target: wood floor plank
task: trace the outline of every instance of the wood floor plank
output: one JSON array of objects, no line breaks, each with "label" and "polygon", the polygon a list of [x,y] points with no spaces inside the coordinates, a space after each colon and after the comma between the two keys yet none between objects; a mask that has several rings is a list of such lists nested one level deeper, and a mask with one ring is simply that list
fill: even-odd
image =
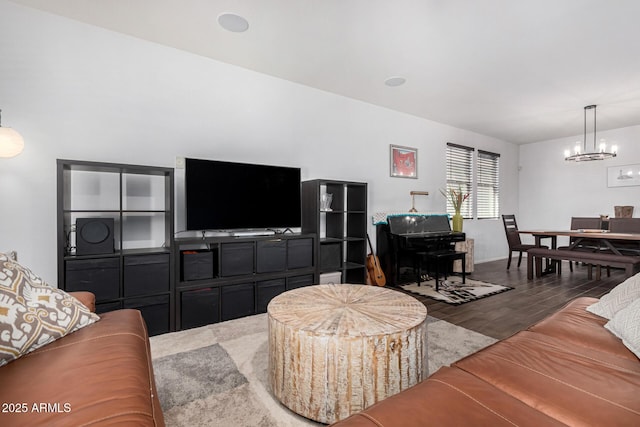
[{"label": "wood floor plank", "polygon": [[551,273],[532,280],[527,279],[525,260],[519,269],[514,263],[508,271],[504,259],[475,265],[474,272],[467,276],[474,279],[515,288],[506,292],[457,306],[448,304],[412,294],[425,304],[429,315],[497,339],[504,339],[541,320],[559,309],[572,299],[584,296],[599,298],[624,280],[624,270],[612,269],[610,278],[603,271],[601,280],[597,281],[594,274],[592,280],[588,279],[588,270],[586,266],[574,265],[574,271],[570,272],[568,264],[562,265],[562,274]]}]

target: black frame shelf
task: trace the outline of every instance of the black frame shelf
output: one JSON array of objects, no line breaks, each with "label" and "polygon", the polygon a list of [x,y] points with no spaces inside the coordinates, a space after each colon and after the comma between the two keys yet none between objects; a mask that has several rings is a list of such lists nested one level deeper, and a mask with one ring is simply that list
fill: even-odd
[{"label": "black frame shelf", "polygon": [[[67,291],[88,290],[95,293],[97,311],[101,312],[124,308],[135,308],[141,311],[150,335],[160,334],[174,330],[175,319],[173,259],[174,212],[174,168],[73,160],[57,159],[57,230],[58,286]],[[113,219],[113,251],[90,254],[76,254],[72,249],[71,235],[74,231],[75,223],[84,214],[90,219]],[[109,182],[105,190],[99,185],[91,189],[90,199],[82,200],[87,194],[78,192],[73,185],[85,185],[89,182],[101,182],[101,178]],[[130,203],[139,204],[140,200],[163,206],[159,209],[152,205],[149,209],[126,206]],[[139,233],[148,234],[149,241],[158,245],[147,247],[139,241]],[[139,218],[146,218],[149,224],[156,223],[155,229],[140,223]],[[130,194],[130,186],[143,193]],[[128,223],[133,217],[139,220]],[[74,207],[74,203],[79,203],[81,207]]]},{"label": "black frame shelf", "polygon": [[[346,283],[364,283],[366,270],[365,264],[366,256],[367,212],[367,183],[317,179],[308,181],[302,182],[302,199],[303,203],[302,220],[302,232],[316,233],[319,237],[316,250],[319,254],[318,269],[320,273],[340,272],[342,281]],[[322,210],[320,200],[323,193],[332,194],[331,210]]]}]

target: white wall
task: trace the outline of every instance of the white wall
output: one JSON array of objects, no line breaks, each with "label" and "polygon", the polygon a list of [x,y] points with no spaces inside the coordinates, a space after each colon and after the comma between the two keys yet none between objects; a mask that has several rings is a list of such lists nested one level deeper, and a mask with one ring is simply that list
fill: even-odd
[{"label": "white wall", "polygon": [[[604,138],[610,143],[615,142],[618,146],[618,156],[609,160],[578,163],[572,163],[564,161],[564,149],[575,147],[575,141],[582,140],[584,135],[524,145],[520,147],[519,212],[518,223],[520,229],[568,229],[572,216],[596,216],[603,214],[614,217],[614,205],[634,205],[634,217],[640,216],[640,186],[622,187],[607,187],[607,169],[611,167],[634,164],[640,164],[640,125],[615,130],[598,132],[597,139]],[[589,142],[593,136],[587,135],[588,148],[592,147]]]},{"label": "white wall", "polygon": [[[60,158],[166,166],[172,167],[177,156],[284,165],[301,167],[303,179],[321,178],[369,182],[369,212],[405,210],[411,208],[410,190],[427,190],[432,195],[415,200],[419,211],[442,212],[446,203],[437,190],[445,185],[445,144],[449,141],[501,153],[502,211],[511,213],[517,210],[518,175],[517,171],[518,147],[502,141],[328,93],[41,12],[0,0],[0,107],[3,111],[3,124],[17,129],[23,136],[27,147],[19,157],[0,160],[0,251],[16,249],[21,260],[54,284],[56,276],[55,159]],[[465,221],[465,231],[476,240],[476,261],[507,256],[501,221]],[[414,147],[419,149],[419,180],[389,178],[389,143]],[[178,212],[178,230],[184,216]]]}]

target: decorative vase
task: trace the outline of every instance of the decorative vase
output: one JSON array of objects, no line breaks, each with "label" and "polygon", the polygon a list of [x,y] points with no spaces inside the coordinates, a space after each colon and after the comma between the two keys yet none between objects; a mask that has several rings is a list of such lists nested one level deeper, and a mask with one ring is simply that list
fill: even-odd
[{"label": "decorative vase", "polygon": [[463,228],[463,218],[459,210],[457,210],[453,216],[452,219],[452,228],[454,232],[462,232]]},{"label": "decorative vase", "polygon": [[321,194],[320,207],[321,205],[321,211],[332,211],[331,207],[332,199],[333,195],[329,193],[325,193]]}]

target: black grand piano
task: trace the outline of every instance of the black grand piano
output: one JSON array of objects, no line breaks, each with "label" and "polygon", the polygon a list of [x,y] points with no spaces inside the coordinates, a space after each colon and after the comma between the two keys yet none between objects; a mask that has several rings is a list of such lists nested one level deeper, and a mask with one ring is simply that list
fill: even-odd
[{"label": "black grand piano", "polygon": [[465,233],[451,231],[448,215],[440,214],[409,214],[388,216],[386,222],[376,224],[377,244],[377,254],[389,285],[398,285],[411,280],[402,280],[401,267],[414,267],[415,253],[419,251],[438,251],[447,249],[454,250],[455,242],[465,241]]}]

